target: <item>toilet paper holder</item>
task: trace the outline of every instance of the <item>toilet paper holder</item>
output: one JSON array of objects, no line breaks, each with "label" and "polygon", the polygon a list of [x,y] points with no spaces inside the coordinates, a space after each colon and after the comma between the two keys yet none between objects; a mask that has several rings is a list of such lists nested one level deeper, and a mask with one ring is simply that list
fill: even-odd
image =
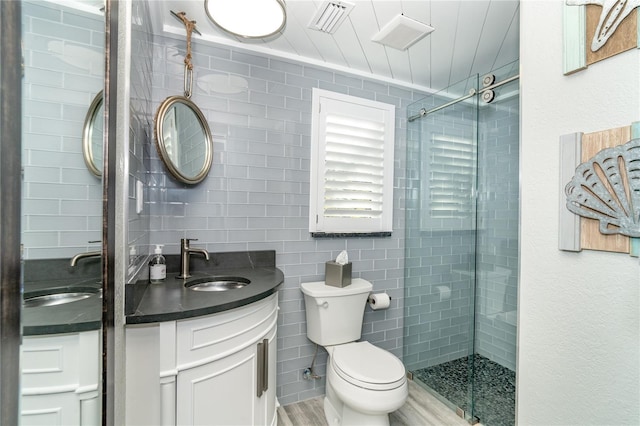
[{"label": "toilet paper holder", "polygon": [[386,291],[383,293],[371,293],[368,298],[367,302],[370,308],[375,311],[378,310],[383,310],[391,308],[391,298]]},{"label": "toilet paper holder", "polygon": [[[373,302],[373,298],[372,297],[374,293],[370,293],[368,297],[367,302],[369,304]],[[389,297],[389,300],[393,299],[392,298],[391,296],[387,296]],[[383,294],[387,294],[386,290]]]}]

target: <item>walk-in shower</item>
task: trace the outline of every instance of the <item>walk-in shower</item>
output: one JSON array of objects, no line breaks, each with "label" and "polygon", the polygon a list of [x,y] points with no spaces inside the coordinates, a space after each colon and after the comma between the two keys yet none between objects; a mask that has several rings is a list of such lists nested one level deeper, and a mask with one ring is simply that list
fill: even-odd
[{"label": "walk-in shower", "polygon": [[405,278],[404,362],[413,379],[472,423],[479,421],[486,426],[513,425],[515,421],[516,334],[518,269],[519,169],[519,115],[518,64],[514,63],[481,77],[474,76],[411,105],[408,109]]}]

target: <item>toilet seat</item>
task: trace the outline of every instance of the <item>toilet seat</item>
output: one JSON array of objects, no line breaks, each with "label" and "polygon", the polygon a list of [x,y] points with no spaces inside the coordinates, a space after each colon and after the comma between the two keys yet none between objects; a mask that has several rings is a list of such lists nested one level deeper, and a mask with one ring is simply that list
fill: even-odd
[{"label": "toilet seat", "polygon": [[404,365],[396,356],[365,341],[334,346],[331,357],[331,365],[338,376],[349,383],[362,388],[372,390],[391,390],[401,386],[406,382]]}]

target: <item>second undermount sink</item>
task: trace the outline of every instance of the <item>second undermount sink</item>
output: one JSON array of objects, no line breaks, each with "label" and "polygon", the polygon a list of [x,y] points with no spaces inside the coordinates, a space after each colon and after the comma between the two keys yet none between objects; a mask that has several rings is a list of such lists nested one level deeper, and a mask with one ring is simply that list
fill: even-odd
[{"label": "second undermount sink", "polygon": [[51,291],[45,294],[29,295],[25,295],[23,305],[24,308],[30,308],[61,305],[86,299],[93,296],[100,295],[99,289],[77,289],[73,290],[69,289],[63,289],[65,290]]},{"label": "second undermount sink", "polygon": [[206,277],[193,279],[185,283],[186,288],[197,291],[224,291],[243,288],[251,283],[251,281],[243,277],[223,276],[218,277]]}]

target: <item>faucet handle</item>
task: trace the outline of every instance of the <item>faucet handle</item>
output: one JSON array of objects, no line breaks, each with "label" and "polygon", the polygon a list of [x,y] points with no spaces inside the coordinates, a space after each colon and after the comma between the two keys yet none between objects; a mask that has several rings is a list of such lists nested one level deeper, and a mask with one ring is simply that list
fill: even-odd
[{"label": "faucet handle", "polygon": [[181,246],[186,249],[188,249],[190,245],[190,241],[196,241],[199,239],[193,238],[182,238],[181,241]]}]

